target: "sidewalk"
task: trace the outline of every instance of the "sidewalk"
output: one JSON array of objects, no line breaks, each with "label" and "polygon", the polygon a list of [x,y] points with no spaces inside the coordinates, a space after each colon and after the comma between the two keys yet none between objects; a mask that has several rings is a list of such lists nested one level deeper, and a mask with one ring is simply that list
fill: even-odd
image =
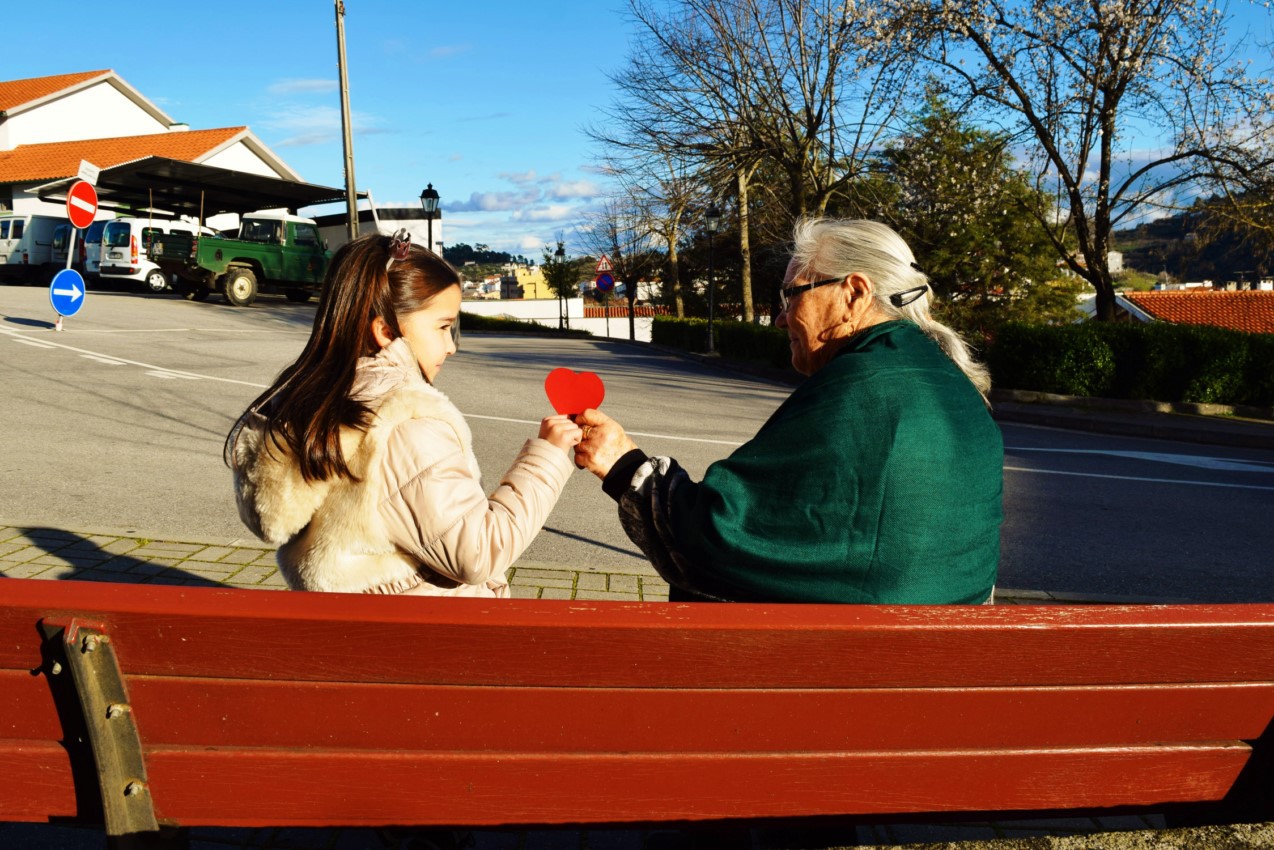
[{"label": "sidewalk", "polygon": [[[249,540],[158,540],[133,531],[32,527],[28,524],[6,524],[0,518],[0,588],[4,578],[61,579],[285,590],[271,547]],[[893,847],[903,845],[970,850],[990,846],[999,850],[1117,848],[1274,847],[1274,825],[1257,829],[1229,828],[1208,836],[1199,831],[1164,831],[1161,817],[1122,816],[969,823],[891,823],[817,830],[751,829],[727,846],[754,848]],[[723,834],[700,835],[670,829],[545,830],[515,832],[482,829],[472,834],[476,850],[571,849],[630,850],[725,846]],[[639,601],[667,601],[668,584],[647,575],[582,571],[546,564],[520,563],[509,573],[515,598]],[[389,834],[375,829],[198,829],[191,831],[195,850],[224,850],[237,847],[320,850],[386,850],[416,846],[408,843],[415,833]],[[75,850],[102,847],[101,831],[48,825],[0,824],[0,848],[54,847]],[[1085,604],[1152,601],[1144,599],[1094,598],[1038,591],[998,589],[998,604]]]}]

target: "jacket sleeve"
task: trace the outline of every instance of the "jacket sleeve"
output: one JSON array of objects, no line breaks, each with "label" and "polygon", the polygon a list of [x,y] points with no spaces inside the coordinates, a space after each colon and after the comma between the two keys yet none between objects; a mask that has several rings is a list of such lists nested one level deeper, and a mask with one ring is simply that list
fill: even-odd
[{"label": "jacket sleeve", "polygon": [[386,456],[388,490],[381,511],[394,544],[446,578],[473,586],[501,576],[525,550],[545,522],[574,468],[565,452],[540,438],[528,440],[496,489],[487,496],[452,428],[436,420],[414,420],[399,427],[391,437]]},{"label": "jacket sleeve", "polygon": [[637,449],[620,460],[604,480],[603,489],[618,501],[621,525],[629,539],[640,548],[663,579],[676,589],[684,592],[689,599],[722,600],[720,596],[710,591],[702,579],[702,572],[695,565],[701,560],[691,553],[676,525],[676,518],[698,499],[700,488],[676,461],[668,457],[647,457]]}]

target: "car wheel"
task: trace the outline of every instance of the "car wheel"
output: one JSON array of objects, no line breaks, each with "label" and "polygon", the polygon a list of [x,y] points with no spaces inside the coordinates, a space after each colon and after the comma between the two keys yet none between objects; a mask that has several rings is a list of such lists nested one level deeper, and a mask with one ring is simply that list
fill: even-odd
[{"label": "car wheel", "polygon": [[149,292],[157,294],[162,292],[169,288],[169,283],[166,275],[161,269],[154,269],[146,274],[143,282],[145,287]]},{"label": "car wheel", "polygon": [[235,268],[226,273],[223,289],[227,302],[233,306],[240,307],[246,307],[252,304],[257,294],[257,280],[254,274],[250,269],[242,268]]}]

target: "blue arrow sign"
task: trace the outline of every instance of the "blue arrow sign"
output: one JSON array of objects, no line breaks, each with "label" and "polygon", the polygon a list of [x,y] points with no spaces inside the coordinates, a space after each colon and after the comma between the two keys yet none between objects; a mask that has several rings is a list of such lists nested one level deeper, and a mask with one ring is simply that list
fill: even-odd
[{"label": "blue arrow sign", "polygon": [[55,312],[64,317],[74,316],[82,307],[84,303],[86,292],[84,281],[80,273],[73,269],[63,269],[55,275],[50,285],[50,300]]},{"label": "blue arrow sign", "polygon": [[595,281],[597,289],[603,292],[609,292],[613,289],[615,284],[614,279],[609,273],[600,273]]}]

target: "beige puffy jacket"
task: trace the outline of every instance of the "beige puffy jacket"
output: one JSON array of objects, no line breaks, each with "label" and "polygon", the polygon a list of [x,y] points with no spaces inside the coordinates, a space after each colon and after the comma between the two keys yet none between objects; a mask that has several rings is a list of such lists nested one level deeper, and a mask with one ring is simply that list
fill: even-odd
[{"label": "beige puffy jacket", "polygon": [[234,444],[231,458],[241,519],[260,538],[279,547],[277,561],[290,588],[323,591],[507,597],[506,571],[541,529],[574,467],[566,452],[541,439],[529,439],[490,497],[482,489],[470,431],[461,413],[443,394],[424,379],[405,340],[398,339],[375,356],[360,360],[353,394],[367,401],[377,415],[365,433],[350,429],[341,436],[347,462],[359,482],[339,478],[307,483],[286,447],[266,443],[263,416],[250,413]]}]

